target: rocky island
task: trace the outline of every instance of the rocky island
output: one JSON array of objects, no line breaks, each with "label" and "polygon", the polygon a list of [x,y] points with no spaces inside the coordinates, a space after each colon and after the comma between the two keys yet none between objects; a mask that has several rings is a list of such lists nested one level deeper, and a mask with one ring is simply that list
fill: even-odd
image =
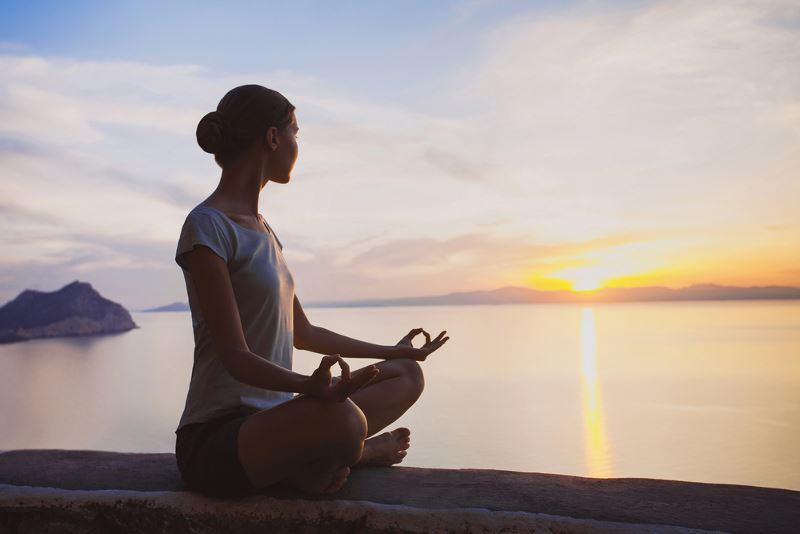
[{"label": "rocky island", "polygon": [[15,298],[0,308],[0,343],[7,343],[31,339],[67,336],[80,336],[123,332],[137,328],[129,313],[123,306],[101,296],[89,283],[75,281],[56,291],[48,292],[26,289]]}]

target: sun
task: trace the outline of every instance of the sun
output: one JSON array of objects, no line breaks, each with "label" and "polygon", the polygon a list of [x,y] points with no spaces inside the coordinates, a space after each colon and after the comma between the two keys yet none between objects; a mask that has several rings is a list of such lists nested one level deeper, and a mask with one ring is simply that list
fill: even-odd
[{"label": "sun", "polygon": [[561,288],[568,287],[571,292],[589,292],[611,287],[629,286],[636,281],[641,281],[643,277],[652,276],[667,263],[664,257],[664,243],[658,241],[630,243],[611,248],[588,251],[580,257],[570,258],[570,265],[545,273],[546,277]]},{"label": "sun", "polygon": [[552,279],[565,281],[568,285],[571,291],[579,291],[583,292],[601,289],[609,278],[609,273],[604,269],[597,266],[588,267],[582,266],[580,267],[567,268],[551,274]]},{"label": "sun", "polygon": [[574,291],[590,291],[600,289],[603,285],[603,281],[598,273],[586,272],[577,272],[569,279],[568,279],[571,284],[571,289]]}]

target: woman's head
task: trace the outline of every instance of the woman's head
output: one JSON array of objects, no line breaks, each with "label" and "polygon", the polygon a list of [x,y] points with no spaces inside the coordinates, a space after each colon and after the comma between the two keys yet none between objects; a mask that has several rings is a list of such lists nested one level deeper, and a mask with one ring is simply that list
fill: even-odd
[{"label": "woman's head", "polygon": [[271,160],[269,164],[272,171],[288,175],[297,157],[295,107],[282,95],[278,92],[256,84],[249,84],[236,87],[228,92],[220,101],[216,110],[205,115],[199,122],[196,132],[198,144],[206,152],[214,154],[215,160],[223,169],[238,160],[250,150],[269,151]]}]

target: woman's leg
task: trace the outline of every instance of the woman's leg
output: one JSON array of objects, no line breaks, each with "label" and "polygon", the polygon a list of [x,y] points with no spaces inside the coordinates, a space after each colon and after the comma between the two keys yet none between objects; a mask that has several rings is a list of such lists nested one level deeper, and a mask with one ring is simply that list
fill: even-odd
[{"label": "woman's leg", "polygon": [[[421,368],[416,361],[404,358],[383,361],[376,364],[382,371],[373,382],[353,394],[344,403],[330,403],[302,395],[275,407],[252,415],[243,423],[239,433],[239,457],[248,478],[257,489],[282,481],[298,489],[316,493],[321,491],[338,489],[346,479],[349,466],[372,463],[387,464],[396,463],[405,453],[399,452],[408,448],[409,434],[408,429],[401,429],[364,441],[368,435],[373,435],[400,417],[419,397],[425,384]],[[364,372],[363,368],[350,373]]]},{"label": "woman's leg", "polygon": [[295,488],[314,493],[336,489],[343,484],[349,471],[348,467],[357,463],[361,457],[368,424],[363,413],[354,402],[348,399],[343,402],[327,402],[304,395],[300,395],[271,409],[260,411],[247,418],[239,430],[238,441],[239,458],[246,475],[254,487],[262,488],[282,481]]},{"label": "woman's leg", "polygon": [[[381,361],[374,365],[380,369],[380,374],[368,385],[352,394],[350,398],[362,411],[367,418],[368,432],[367,437],[373,436],[403,415],[419,398],[424,388],[424,378],[420,363],[408,358],[401,358]],[[351,371],[351,377],[363,371],[366,367]]]},{"label": "woman's leg", "polygon": [[[377,378],[367,386],[352,394],[349,398],[360,407],[368,420],[368,436],[373,436],[365,441],[362,456],[356,466],[367,465],[391,465],[401,462],[410,446],[410,430],[404,427],[400,427],[390,432],[378,433],[405,413],[418,399],[424,388],[424,379],[421,367],[418,362],[406,358],[381,361],[375,364],[381,371]],[[351,377],[366,371],[366,366],[351,372]]]}]

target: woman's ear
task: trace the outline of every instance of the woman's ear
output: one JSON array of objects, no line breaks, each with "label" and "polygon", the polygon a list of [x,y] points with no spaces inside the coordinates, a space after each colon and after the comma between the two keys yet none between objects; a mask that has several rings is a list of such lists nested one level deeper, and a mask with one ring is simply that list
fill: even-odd
[{"label": "woman's ear", "polygon": [[265,147],[270,151],[274,151],[278,149],[278,144],[277,127],[272,126],[267,129],[264,135],[264,139]]}]

